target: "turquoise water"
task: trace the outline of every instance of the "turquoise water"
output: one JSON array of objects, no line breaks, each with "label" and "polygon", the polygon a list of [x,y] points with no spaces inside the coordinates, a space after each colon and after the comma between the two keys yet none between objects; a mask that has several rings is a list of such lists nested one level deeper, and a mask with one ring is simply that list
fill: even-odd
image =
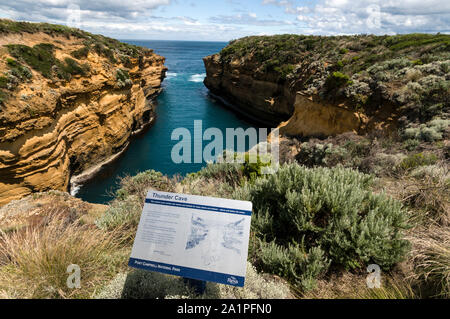
[{"label": "turquoise water", "polygon": [[133,175],[149,169],[153,169],[170,176],[177,174],[182,175],[200,170],[207,163],[197,164],[175,164],[171,159],[172,147],[179,142],[171,140],[172,131],[177,128],[183,127],[190,130],[193,138],[194,120],[203,120],[203,130],[212,127],[220,128],[225,135],[225,128],[248,128],[252,125],[208,96],[208,91],[203,84],[205,73],[202,58],[206,56],[220,51],[227,43],[207,42],[155,41],[125,41],[130,43],[154,49],[156,53],[166,57],[166,65],[169,69],[166,78],[163,83],[164,91],[157,99],[156,113],[157,118],[153,126],[144,134],[133,139],[128,150],[122,157],[79,190],[76,196],[91,203],[106,203],[112,199],[112,195],[117,188],[118,177]]}]

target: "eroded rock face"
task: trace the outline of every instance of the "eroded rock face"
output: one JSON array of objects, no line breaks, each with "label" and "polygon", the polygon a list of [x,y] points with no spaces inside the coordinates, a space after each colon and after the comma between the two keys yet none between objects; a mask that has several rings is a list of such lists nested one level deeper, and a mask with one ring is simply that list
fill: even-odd
[{"label": "eroded rock face", "polygon": [[[0,119],[0,206],[14,199],[19,199],[33,192],[52,190],[68,191],[70,178],[105,161],[126,148],[133,133],[151,124],[154,118],[152,99],[161,92],[161,83],[165,76],[164,58],[155,54],[150,50],[145,50],[143,55],[128,62],[126,67],[130,81],[119,83],[117,77],[117,68],[126,68],[120,62],[112,63],[102,56],[90,51],[86,58],[77,61],[90,64],[90,73],[85,76],[74,76],[70,81],[57,81],[43,77],[39,72],[32,70],[33,75],[30,81],[21,84],[13,91],[13,95],[1,106]],[[30,42],[38,37],[38,42],[53,43],[57,48],[54,56],[60,59],[68,57],[70,52],[81,46],[78,40],[39,34],[26,34],[19,37],[15,34],[13,40],[20,43]],[[5,61],[9,56],[7,50],[2,50],[0,54]],[[6,69],[6,65],[0,64],[0,69]]]},{"label": "eroded rock face", "polygon": [[348,132],[360,133],[367,123],[367,119],[363,114],[334,105],[312,100],[314,99],[298,93],[294,104],[295,108],[294,114],[290,119],[279,126],[280,134],[290,136],[331,136]]},{"label": "eroded rock face", "polygon": [[340,106],[320,101],[313,101],[313,98],[296,91],[285,82],[274,81],[270,82],[270,73],[266,80],[262,80],[260,75],[253,75],[257,65],[252,66],[251,60],[242,60],[235,59],[228,63],[222,62],[218,54],[204,58],[207,74],[205,84],[212,93],[226,100],[239,111],[247,114],[256,120],[274,127],[279,126],[281,135],[300,136],[328,136],[352,131],[357,133],[361,131],[368,120],[363,115]]},{"label": "eroded rock face", "polygon": [[249,117],[254,120],[275,128],[281,122],[287,120],[292,114],[294,110],[293,106],[295,98],[295,92],[292,92],[287,85],[278,83],[270,78],[270,73],[264,78],[254,77],[255,69],[259,66],[249,61],[242,61],[238,59],[234,59],[229,63],[223,63],[220,58],[220,55],[216,54],[204,58],[204,62],[207,76],[204,82],[205,86],[215,95],[221,98],[237,111]]}]

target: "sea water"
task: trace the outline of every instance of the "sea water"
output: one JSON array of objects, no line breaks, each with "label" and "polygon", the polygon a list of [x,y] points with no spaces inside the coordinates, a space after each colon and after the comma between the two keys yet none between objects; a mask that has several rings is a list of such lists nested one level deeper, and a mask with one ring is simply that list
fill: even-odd
[{"label": "sea water", "polygon": [[[128,150],[116,161],[89,182],[77,189],[76,196],[89,202],[96,203],[106,203],[114,198],[114,193],[117,189],[119,178],[152,169],[169,176],[182,175],[200,170],[207,163],[188,163],[176,164],[172,161],[171,154],[172,149],[179,141],[171,139],[172,131],[177,128],[188,128],[194,137],[194,120],[202,120],[203,130],[214,127],[222,130],[224,137],[226,128],[247,128],[254,126],[208,95],[208,91],[203,82],[206,74],[202,58],[220,51],[228,43],[210,42],[156,41],[124,41],[129,43],[153,49],[156,53],[165,57],[168,69],[167,76],[163,83],[163,91],[156,100],[156,121],[145,133],[132,139]],[[247,149],[253,145],[246,144]]]}]

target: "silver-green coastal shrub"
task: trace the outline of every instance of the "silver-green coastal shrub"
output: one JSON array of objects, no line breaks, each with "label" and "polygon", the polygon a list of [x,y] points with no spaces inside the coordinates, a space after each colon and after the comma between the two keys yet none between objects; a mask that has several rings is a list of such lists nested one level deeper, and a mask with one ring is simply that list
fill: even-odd
[{"label": "silver-green coastal shrub", "polygon": [[[386,196],[372,193],[370,189],[372,177],[350,169],[339,168],[306,168],[297,164],[289,164],[281,167],[278,172],[265,178],[261,178],[234,193],[236,197],[253,201],[254,208],[253,230],[257,238],[265,242],[277,244],[281,249],[288,249],[297,243],[304,243],[303,249],[310,252],[314,248],[324,250],[323,260],[330,260],[332,264],[339,265],[349,268],[359,268],[368,263],[376,263],[385,268],[389,268],[403,259],[409,248],[409,243],[403,239],[403,230],[408,228],[407,213],[402,207],[401,203]],[[262,260],[262,264],[267,264],[270,256],[255,248],[251,253],[255,259]],[[282,262],[278,267],[284,267]],[[260,258],[258,254],[265,256]]]}]

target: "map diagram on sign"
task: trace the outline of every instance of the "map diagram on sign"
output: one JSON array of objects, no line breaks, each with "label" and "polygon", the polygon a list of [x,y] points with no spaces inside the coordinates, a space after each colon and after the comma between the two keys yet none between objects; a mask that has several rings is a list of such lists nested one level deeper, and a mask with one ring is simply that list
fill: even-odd
[{"label": "map diagram on sign", "polygon": [[235,221],[224,225],[212,220],[208,220],[197,216],[193,213],[191,220],[191,230],[186,245],[185,250],[201,249],[202,260],[205,265],[213,265],[220,260],[220,249],[224,248],[232,251],[238,255],[241,255],[241,250],[240,248],[244,239],[244,218]]}]

